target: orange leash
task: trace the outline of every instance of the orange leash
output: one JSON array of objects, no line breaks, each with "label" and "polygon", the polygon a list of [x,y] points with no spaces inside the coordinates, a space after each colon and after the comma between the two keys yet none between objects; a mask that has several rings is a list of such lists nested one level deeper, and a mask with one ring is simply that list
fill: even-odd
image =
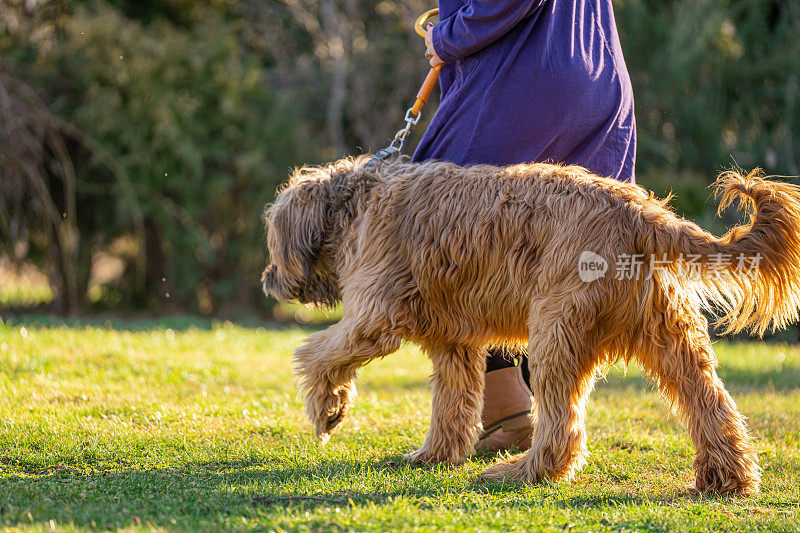
[{"label": "orange leash", "polygon": [[[413,115],[418,115],[424,105],[430,97],[437,82],[440,73],[441,65],[431,68],[416,97],[416,100],[411,109]],[[438,17],[439,8],[428,11],[422,14],[415,22],[414,29],[424,40],[427,34],[427,24],[431,18]]]},{"label": "orange leash", "polygon": [[429,99],[437,83],[440,73],[441,65],[431,68],[416,97],[416,100],[411,109],[412,114],[419,115],[423,106]]},{"label": "orange leash", "polygon": [[[394,154],[398,153],[402,150],[405,140],[411,129],[421,118],[421,110],[424,105],[429,99],[437,83],[440,73],[441,65],[431,68],[416,96],[413,106],[407,110],[404,119],[406,125],[397,132],[389,146],[378,151],[375,155],[365,166],[371,166],[379,163]],[[420,16],[415,22],[414,28],[417,33],[424,38],[427,34],[426,25],[431,18],[438,16],[438,9],[432,9]]]}]

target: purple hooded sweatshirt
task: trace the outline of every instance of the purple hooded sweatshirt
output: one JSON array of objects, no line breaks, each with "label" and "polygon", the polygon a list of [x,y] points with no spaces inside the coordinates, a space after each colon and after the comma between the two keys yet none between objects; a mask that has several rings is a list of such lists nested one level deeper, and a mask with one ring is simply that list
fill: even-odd
[{"label": "purple hooded sweatshirt", "polygon": [[464,165],[482,163],[504,165],[526,162],[555,162],[582,165],[597,174],[633,182],[636,142],[633,92],[620,44],[610,0],[439,0],[440,20],[431,30],[435,52],[445,62],[440,75],[441,103],[413,156],[414,161],[437,159]]}]

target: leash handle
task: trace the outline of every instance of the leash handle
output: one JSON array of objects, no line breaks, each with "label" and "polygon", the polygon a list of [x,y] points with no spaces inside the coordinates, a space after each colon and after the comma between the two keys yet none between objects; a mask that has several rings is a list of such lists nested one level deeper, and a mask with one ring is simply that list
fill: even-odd
[{"label": "leash handle", "polygon": [[[414,115],[419,115],[423,106],[429,99],[437,83],[442,65],[438,65],[430,70],[426,78],[417,94],[415,102],[410,111]],[[440,10],[436,8],[425,12],[415,21],[414,28],[417,34],[424,38],[426,37],[428,31],[434,24],[429,20],[438,16]]]},{"label": "leash handle", "polygon": [[439,9],[435,8],[428,11],[424,13],[415,21],[414,28],[417,34],[424,38],[427,35],[426,24],[431,18],[438,17]]},{"label": "leash handle", "polygon": [[415,102],[410,111],[415,115],[418,115],[424,105],[430,97],[437,83],[440,73],[441,65],[431,68],[416,97]]}]

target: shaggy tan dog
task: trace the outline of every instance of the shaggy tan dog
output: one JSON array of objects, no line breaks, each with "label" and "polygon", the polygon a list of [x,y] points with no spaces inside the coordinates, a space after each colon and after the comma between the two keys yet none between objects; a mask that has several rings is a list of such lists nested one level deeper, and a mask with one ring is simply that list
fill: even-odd
[{"label": "shaggy tan dog", "polygon": [[[486,469],[483,476],[529,481],[569,479],[586,461],[585,406],[597,374],[615,360],[637,360],[684,417],[696,451],[694,466],[696,489],[747,495],[758,490],[760,471],[744,420],[715,372],[716,362],[702,308],[712,309],[729,332],[750,329],[758,333],[797,320],[800,301],[800,190],[795,186],[765,180],[756,175],[724,174],[717,183],[724,207],[737,199],[754,208],[752,220],[719,239],[677,215],[638,186],[598,177],[581,168],[541,164],[461,167],[441,162],[414,164],[402,160],[365,168],[363,158],[342,160],[323,167],[297,170],[267,213],[270,265],[263,274],[264,290],[278,298],[328,304],[343,301],[343,319],[313,336],[293,354],[309,417],[322,440],[344,419],[354,393],[357,368],[397,350],[403,339],[420,344],[433,362],[431,426],[422,448],[408,455],[411,460],[458,463],[472,452],[480,427],[486,347],[491,342],[527,342],[532,388],[536,402],[535,428],[530,451]],[[636,265],[636,271],[620,267],[620,261]]]}]

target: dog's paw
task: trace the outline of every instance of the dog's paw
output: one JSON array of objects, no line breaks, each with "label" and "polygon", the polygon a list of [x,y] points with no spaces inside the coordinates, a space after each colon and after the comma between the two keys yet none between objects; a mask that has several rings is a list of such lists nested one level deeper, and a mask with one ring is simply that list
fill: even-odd
[{"label": "dog's paw", "polygon": [[482,471],[479,476],[487,480],[502,481],[512,481],[533,484],[542,482],[545,478],[555,481],[559,480],[564,476],[558,476],[553,473],[547,473],[539,471],[531,467],[529,459],[526,459],[526,453],[521,453],[493,465]]},{"label": "dog's paw", "polygon": [[314,422],[316,435],[324,444],[329,439],[330,433],[342,423],[346,415],[350,405],[338,395],[333,395],[326,400],[324,408]]},{"label": "dog's paw", "polygon": [[536,453],[532,451],[515,455],[493,465],[481,472],[480,476],[487,479],[498,480],[514,480],[526,483],[539,483],[545,480],[552,482],[571,481],[574,477],[576,472],[586,464],[586,456],[585,452],[576,453],[570,462],[554,462],[551,454]]},{"label": "dog's paw", "polygon": [[309,393],[306,400],[307,408],[307,412],[311,421],[314,426],[316,436],[323,444],[329,440],[330,433],[343,422],[349,409],[351,398],[354,392],[351,386],[340,387],[336,392],[331,392]]},{"label": "dog's paw", "polygon": [[760,483],[760,469],[755,462],[749,459],[740,462],[739,469],[728,469],[707,463],[701,464],[695,464],[695,481],[689,488],[690,492],[703,493],[708,493],[724,495],[737,495],[748,496],[758,492]]},{"label": "dog's paw", "polygon": [[509,480],[527,481],[517,463],[525,454],[520,454],[497,463],[483,470],[479,475],[481,478],[498,481]]},{"label": "dog's paw", "polygon": [[464,459],[461,454],[453,450],[433,450],[424,446],[415,451],[403,455],[403,460],[414,463],[444,463],[456,465],[462,463]]}]

